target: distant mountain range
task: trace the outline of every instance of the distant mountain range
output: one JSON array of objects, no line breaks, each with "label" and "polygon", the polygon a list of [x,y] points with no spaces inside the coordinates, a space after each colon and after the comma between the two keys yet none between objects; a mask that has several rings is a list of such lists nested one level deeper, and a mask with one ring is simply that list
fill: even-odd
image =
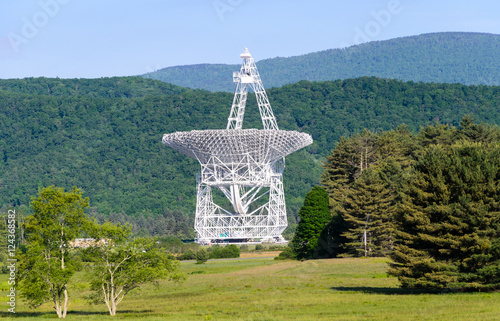
[{"label": "distant mountain range", "polygon": [[[371,76],[408,81],[444,83],[459,83],[469,85],[500,85],[500,35],[481,33],[447,32],[420,35],[366,43],[342,49],[333,49],[285,58],[280,57],[258,61],[257,65],[266,88],[277,87],[302,80],[319,81],[355,78],[363,76]],[[186,87],[204,89],[212,91],[233,91],[232,72],[239,70],[240,65],[212,64],[191,65],[168,67],[142,76]]]}]

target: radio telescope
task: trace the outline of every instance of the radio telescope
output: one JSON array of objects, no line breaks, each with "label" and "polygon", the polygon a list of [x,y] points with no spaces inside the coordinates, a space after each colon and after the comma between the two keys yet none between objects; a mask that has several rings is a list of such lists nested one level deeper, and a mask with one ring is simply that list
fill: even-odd
[{"label": "radio telescope", "polygon": [[[253,58],[246,47],[240,57],[244,59],[240,71],[233,73],[233,80],[237,85],[226,129],[179,132],[164,135],[161,142],[192,158],[197,159],[201,165],[201,171],[197,176],[197,201],[194,227],[197,232],[197,242],[201,244],[224,242],[242,242],[255,241],[280,242],[285,241],[281,235],[287,226],[286,206],[282,178],[285,156],[312,143],[312,139],[309,134],[292,131],[279,130],[266,93]],[[249,87],[255,93],[264,129],[242,129],[242,125]],[[222,205],[223,201],[216,203],[212,194],[216,191],[222,192],[218,200],[226,198],[230,204]]]}]

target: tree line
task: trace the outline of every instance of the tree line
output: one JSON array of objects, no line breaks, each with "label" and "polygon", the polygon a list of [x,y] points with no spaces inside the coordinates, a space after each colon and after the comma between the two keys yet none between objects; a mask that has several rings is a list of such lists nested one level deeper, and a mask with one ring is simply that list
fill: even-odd
[{"label": "tree line", "polygon": [[439,124],[425,126],[415,135],[403,125],[392,131],[374,133],[366,130],[356,135],[342,139],[326,160],[321,181],[322,187],[316,187],[308,193],[299,215],[301,219],[291,245],[292,253],[288,252],[284,254],[301,259],[332,257],[389,256],[392,260],[388,274],[397,276],[403,287],[432,289],[451,288],[466,290],[494,290],[500,287],[500,144],[500,127],[476,123],[468,116],[463,118],[458,127]]}]

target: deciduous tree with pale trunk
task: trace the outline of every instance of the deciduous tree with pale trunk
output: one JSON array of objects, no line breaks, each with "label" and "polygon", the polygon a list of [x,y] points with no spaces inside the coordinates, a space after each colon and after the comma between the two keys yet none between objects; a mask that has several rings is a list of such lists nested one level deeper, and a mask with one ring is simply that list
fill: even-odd
[{"label": "deciduous tree with pale trunk", "polygon": [[57,314],[59,318],[65,318],[67,313],[69,299],[67,285],[77,266],[78,262],[69,250],[68,246],[90,222],[84,215],[84,209],[89,206],[88,198],[83,198],[80,190],[75,187],[69,192],[64,192],[63,188],[51,186],[39,190],[38,197],[32,197],[31,206],[34,213],[26,218],[25,227],[27,235],[28,252],[19,256],[19,276],[21,293],[32,307],[36,307],[47,301],[52,300]]},{"label": "deciduous tree with pale trunk", "polygon": [[[131,241],[131,226],[107,222],[99,226],[97,224],[91,234],[96,240],[93,247],[87,249],[89,256],[93,258],[94,264],[89,267],[89,276],[93,293],[88,299],[93,303],[105,303],[111,316],[116,315],[118,306],[127,294],[131,291],[145,284],[151,283],[157,285],[161,279],[180,280],[184,277],[176,273],[179,265],[173,256],[155,247],[155,239],[147,238],[138,238]],[[98,242],[102,239],[106,242]]]}]

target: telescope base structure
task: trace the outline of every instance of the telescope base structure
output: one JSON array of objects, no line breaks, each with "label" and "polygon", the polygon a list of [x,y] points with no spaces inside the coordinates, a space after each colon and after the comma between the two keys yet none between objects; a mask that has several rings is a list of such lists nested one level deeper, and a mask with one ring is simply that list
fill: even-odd
[{"label": "telescope base structure", "polygon": [[230,213],[218,205],[213,202],[212,186],[198,180],[197,191],[198,189],[196,214],[195,219],[195,229],[197,232],[197,242],[201,244],[224,243],[252,243],[257,242],[284,243],[285,241],[281,235],[287,226],[287,221],[285,200],[281,173],[271,178],[269,189],[262,194],[269,194],[269,201],[258,209],[249,214],[234,214]]}]

